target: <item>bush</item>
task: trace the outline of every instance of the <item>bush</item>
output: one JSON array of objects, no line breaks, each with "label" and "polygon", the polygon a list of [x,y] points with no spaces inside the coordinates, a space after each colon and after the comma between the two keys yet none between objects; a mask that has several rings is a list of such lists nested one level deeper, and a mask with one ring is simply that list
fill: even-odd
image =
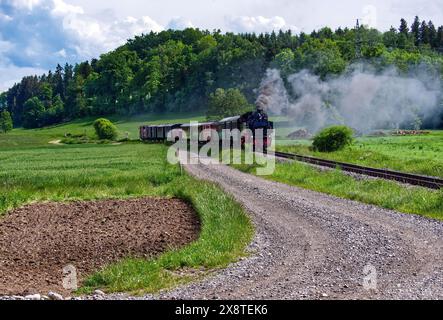
[{"label": "bush", "polygon": [[316,135],[314,139],[313,146],[316,151],[325,152],[331,152],[343,149],[346,146],[351,144],[353,140],[353,131],[351,128],[344,126],[333,126],[325,129],[320,132]]},{"label": "bush", "polygon": [[117,136],[117,129],[115,125],[109,120],[107,119],[101,118],[96,120],[93,124],[96,133],[99,138],[99,139],[114,140]]}]

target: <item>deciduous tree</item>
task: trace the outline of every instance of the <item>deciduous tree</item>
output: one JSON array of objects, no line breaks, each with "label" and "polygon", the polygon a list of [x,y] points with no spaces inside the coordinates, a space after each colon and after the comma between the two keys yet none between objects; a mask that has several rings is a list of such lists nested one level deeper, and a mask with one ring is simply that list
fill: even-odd
[{"label": "deciduous tree", "polygon": [[13,123],[12,118],[10,114],[7,110],[3,110],[5,111],[0,112],[0,132],[7,133],[7,132],[12,130],[13,126]]},{"label": "deciduous tree", "polygon": [[250,104],[248,102],[244,95],[237,89],[232,89],[225,90],[220,88],[210,95],[209,99],[207,116],[208,120],[215,119],[219,119],[235,115],[240,115],[253,110],[253,106]]}]

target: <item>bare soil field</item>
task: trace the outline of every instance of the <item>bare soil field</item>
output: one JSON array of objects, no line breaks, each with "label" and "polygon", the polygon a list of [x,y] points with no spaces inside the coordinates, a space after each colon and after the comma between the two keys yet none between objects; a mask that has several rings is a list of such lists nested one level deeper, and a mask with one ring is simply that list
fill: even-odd
[{"label": "bare soil field", "polygon": [[200,231],[200,222],[194,210],[186,203],[177,199],[143,198],[131,200],[110,200],[85,202],[32,204],[12,211],[0,220],[0,295],[22,295],[54,291],[67,295],[71,293],[63,287],[63,268],[70,264],[75,266],[80,283],[85,277],[109,264],[128,257],[147,258],[154,257],[167,250],[184,246],[197,239]]}]

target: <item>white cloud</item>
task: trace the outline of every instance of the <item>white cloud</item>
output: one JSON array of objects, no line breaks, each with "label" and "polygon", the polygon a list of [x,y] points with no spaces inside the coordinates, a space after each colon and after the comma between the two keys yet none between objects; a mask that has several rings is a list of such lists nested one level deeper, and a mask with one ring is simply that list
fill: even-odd
[{"label": "white cloud", "polygon": [[110,25],[105,26],[106,35],[108,46],[114,47],[125,42],[127,40],[135,35],[139,35],[143,33],[147,33],[152,31],[159,32],[165,28],[148,16],[144,16],[139,19],[132,17],[128,17],[124,19],[116,21]]},{"label": "white cloud", "polygon": [[46,70],[40,68],[26,67],[18,67],[10,64],[6,65],[2,65],[0,61],[0,69],[2,70],[0,73],[0,93],[7,90],[15,84],[13,83],[19,82],[24,76],[35,75],[40,75],[46,72]]},{"label": "white cloud", "polygon": [[295,32],[299,29],[297,27],[287,24],[284,18],[279,16],[276,16],[268,18],[261,16],[238,16],[234,17],[228,16],[226,19],[226,23],[228,27],[231,31],[242,32],[257,32],[255,33],[267,32],[283,30],[288,30],[290,29]]},{"label": "white cloud", "polygon": [[13,20],[13,18],[8,15],[4,14],[5,13],[0,12],[0,22],[9,22]]},{"label": "white cloud", "polygon": [[181,17],[174,17],[176,18],[172,18],[170,22],[168,24],[167,29],[180,30],[182,30],[188,28],[193,28],[194,26],[191,21],[185,18]]},{"label": "white cloud", "polygon": [[153,31],[157,32],[163,30],[162,26],[147,15],[140,18],[135,18],[130,16],[120,19],[106,19],[101,20],[85,13],[82,7],[68,4],[62,0],[52,0],[51,14],[56,18],[61,19],[63,31],[72,44],[71,46],[78,56],[79,59],[88,59],[113,49],[123,44],[130,38],[136,35]]},{"label": "white cloud", "polygon": [[[123,44],[129,39],[136,35],[153,31],[157,32],[163,30],[163,26],[148,16],[137,18],[132,17],[118,18],[113,17],[112,11],[105,17],[95,17],[86,13],[82,6],[69,4],[66,0],[0,0],[0,10],[3,1],[8,5],[13,7],[13,11],[0,14],[0,22],[16,18],[20,20],[20,24],[16,26],[9,24],[9,30],[15,32],[19,31],[11,41],[22,42],[23,53],[28,55],[31,61],[46,49],[41,47],[47,44],[46,60],[49,54],[59,57],[76,56],[76,61],[96,57]],[[50,32],[54,33],[52,39],[47,38],[48,28]],[[22,9],[31,10],[24,16]],[[60,51],[62,47],[66,55],[60,55]],[[44,22],[39,30],[40,21]],[[37,21],[35,27],[31,26]],[[39,41],[32,41],[38,38]]]},{"label": "white cloud", "polygon": [[1,33],[0,36],[0,62],[3,54],[11,50],[14,46],[11,42],[7,41],[3,41],[1,38]]},{"label": "white cloud", "polygon": [[109,23],[97,20],[85,14],[68,14],[63,20],[63,28],[74,41],[76,50],[79,56],[87,58],[97,55],[116,48],[124,43],[135,35],[139,35],[143,33],[148,33],[152,31],[157,32],[163,30],[163,27],[151,18],[147,16],[138,19],[133,17],[128,17]]},{"label": "white cloud", "polygon": [[4,31],[0,35],[0,90],[4,90],[25,75],[35,73],[43,74],[45,70],[52,69],[58,63],[69,62],[73,63],[98,56],[123,44],[129,39],[136,35],[153,31],[157,32],[163,30],[163,26],[148,16],[136,17],[114,18],[112,11],[107,17],[95,17],[86,13],[81,6],[71,4],[63,0],[0,0],[0,30]]},{"label": "white cloud", "polygon": [[[354,27],[357,18],[364,18],[365,14],[364,9],[368,4],[377,8],[377,25],[380,30],[389,30],[391,25],[399,26],[400,18],[405,18],[410,24],[416,14],[427,21],[431,19],[434,23],[439,25],[443,24],[443,9],[442,0],[343,0],[332,2],[328,0],[212,0],[188,0],[184,1],[176,0],[147,1],[137,0],[110,0],[102,1],[80,0],[64,0],[73,4],[82,6],[86,12],[100,12],[106,9],[112,9],[120,18],[130,15],[138,17],[142,15],[148,15],[166,26],[173,16],[184,16],[192,21],[196,27],[212,30],[216,29],[227,30],[225,20],[226,15],[236,17],[240,16],[255,17],[262,16],[269,17],[282,16],[288,25],[294,25],[305,32],[310,33],[312,30],[328,26],[334,29],[338,27]],[[230,31],[236,31],[231,28]]]},{"label": "white cloud", "polygon": [[55,54],[63,58],[66,58],[67,56],[66,50],[65,49],[61,49],[61,50],[56,52]]},{"label": "white cloud", "polygon": [[62,16],[70,14],[84,14],[84,11],[82,7],[78,6],[74,6],[66,3],[62,0],[53,0],[53,7],[51,11],[52,15],[60,15]]},{"label": "white cloud", "polygon": [[11,5],[16,8],[21,9],[33,10],[33,8],[41,4],[44,0],[6,0],[5,2],[10,4]]},{"label": "white cloud", "polygon": [[5,55],[8,52],[14,50],[14,44],[8,41],[2,40],[2,35],[0,34],[0,89],[0,93],[6,90],[12,86],[15,82],[20,81],[21,78],[27,75],[34,74],[43,74],[44,70],[37,68],[21,68],[13,65],[10,61]]}]

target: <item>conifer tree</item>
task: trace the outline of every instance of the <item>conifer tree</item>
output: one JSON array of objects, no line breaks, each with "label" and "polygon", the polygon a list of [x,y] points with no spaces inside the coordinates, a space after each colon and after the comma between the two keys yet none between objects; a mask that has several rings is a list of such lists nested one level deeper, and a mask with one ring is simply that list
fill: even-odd
[{"label": "conifer tree", "polygon": [[411,27],[411,35],[413,36],[415,45],[418,46],[419,46],[420,42],[420,21],[418,16],[416,16],[414,21]]}]

